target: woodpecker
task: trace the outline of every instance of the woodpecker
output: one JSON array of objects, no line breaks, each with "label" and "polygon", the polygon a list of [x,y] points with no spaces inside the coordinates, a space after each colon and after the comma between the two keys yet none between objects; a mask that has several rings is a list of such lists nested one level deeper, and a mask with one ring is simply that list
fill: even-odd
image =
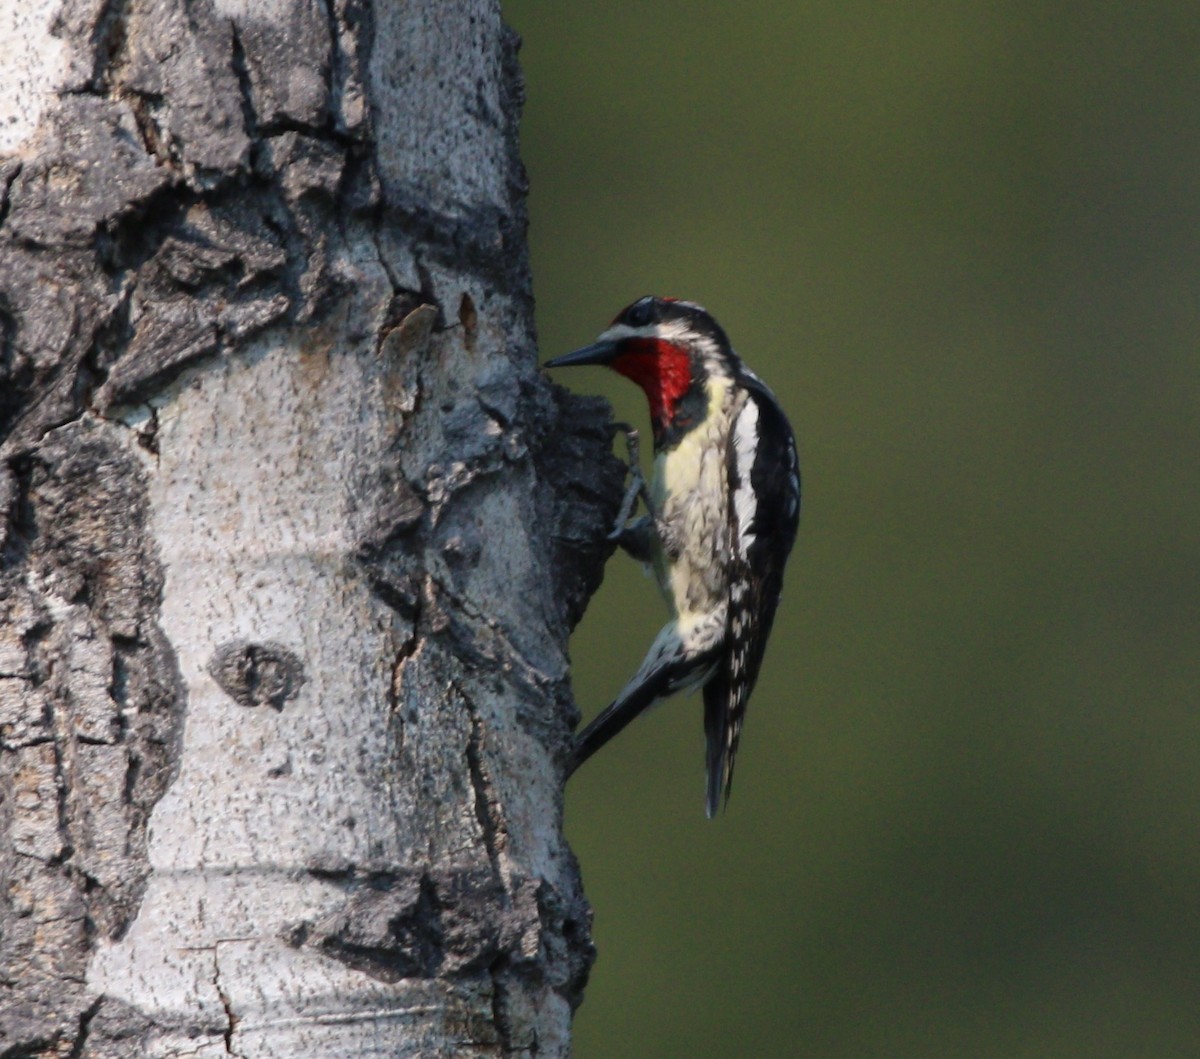
[{"label": "woodpecker", "polygon": [[733,767],[748,698],[757,678],[780,596],[784,568],[796,535],[800,506],[800,476],[793,432],[773,393],[736,355],[723,329],[703,307],[687,301],[647,295],[626,307],[592,345],[549,361],[546,366],[605,365],[640,385],[648,400],[655,455],[653,478],[646,491],[631,445],[632,489],[642,496],[649,514],[627,523],[632,503],[624,505],[613,538],[635,558],[651,564],[671,614],[638,670],[618,696],[577,738],[568,776],[652,703],[679,691],[703,687],[707,772],[706,813],[711,819],[730,794]]}]

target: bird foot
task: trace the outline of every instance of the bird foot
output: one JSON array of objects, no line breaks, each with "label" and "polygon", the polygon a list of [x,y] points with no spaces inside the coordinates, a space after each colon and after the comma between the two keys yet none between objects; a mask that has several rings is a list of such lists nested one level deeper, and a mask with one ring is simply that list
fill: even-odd
[{"label": "bird foot", "polygon": [[640,466],[640,447],[638,431],[626,423],[613,423],[614,427],[625,434],[628,454],[628,469],[630,480],[612,530],[607,539],[621,543],[627,532],[627,523],[632,515],[639,496],[652,515],[652,509],[647,484]]}]

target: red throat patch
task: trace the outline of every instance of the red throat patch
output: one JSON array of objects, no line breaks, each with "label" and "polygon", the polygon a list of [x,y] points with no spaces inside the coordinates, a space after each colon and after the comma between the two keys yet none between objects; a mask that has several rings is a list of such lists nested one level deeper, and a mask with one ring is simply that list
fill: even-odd
[{"label": "red throat patch", "polygon": [[611,368],[635,382],[644,390],[649,403],[651,420],[656,434],[670,424],[674,417],[676,404],[691,386],[691,370],[689,354],[684,347],[660,339],[648,338],[631,338],[622,342],[621,351],[610,364]]}]

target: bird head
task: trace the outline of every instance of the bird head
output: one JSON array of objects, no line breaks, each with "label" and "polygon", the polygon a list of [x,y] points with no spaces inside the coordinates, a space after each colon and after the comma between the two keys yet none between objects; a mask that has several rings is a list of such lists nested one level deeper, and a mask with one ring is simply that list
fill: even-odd
[{"label": "bird head", "polygon": [[646,394],[657,444],[676,432],[686,431],[702,413],[707,401],[704,391],[707,380],[713,376],[732,377],[740,365],[723,330],[703,307],[691,302],[647,295],[625,308],[591,345],[547,362],[546,368],[602,364],[636,382]]}]

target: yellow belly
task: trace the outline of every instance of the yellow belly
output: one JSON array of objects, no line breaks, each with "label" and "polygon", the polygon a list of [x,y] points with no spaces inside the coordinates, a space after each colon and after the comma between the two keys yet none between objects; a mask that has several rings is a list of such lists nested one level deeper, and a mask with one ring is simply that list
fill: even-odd
[{"label": "yellow belly", "polygon": [[684,435],[675,447],[657,455],[650,493],[657,516],[658,538],[653,559],[658,585],[683,631],[726,602],[727,578],[723,563],[716,557],[727,553],[729,529],[728,449],[731,419],[736,412],[729,384],[725,379],[711,379],[708,384],[709,407],[702,423]]}]

